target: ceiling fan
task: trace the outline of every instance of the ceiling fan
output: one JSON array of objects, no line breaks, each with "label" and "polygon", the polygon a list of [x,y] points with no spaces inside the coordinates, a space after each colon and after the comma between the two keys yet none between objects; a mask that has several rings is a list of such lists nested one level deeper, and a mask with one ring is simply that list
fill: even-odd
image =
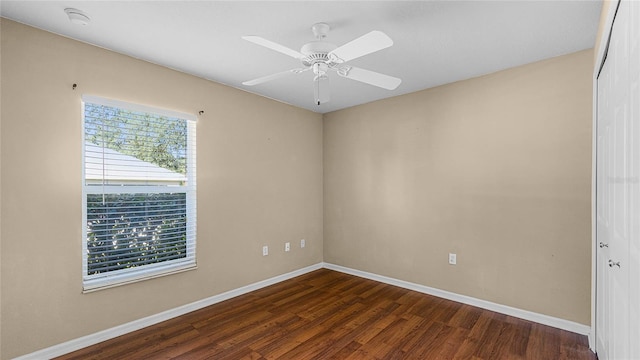
[{"label": "ceiling fan", "polygon": [[304,44],[299,52],[258,36],[242,36],[243,39],[295,58],[301,61],[303,67],[280,72],[251,80],[241,83],[247,86],[252,86],[287,76],[301,73],[312,70],[314,74],[314,101],[318,105],[329,101],[328,71],[336,71],[339,76],[369,84],[389,90],[394,90],[400,85],[401,79],[372,71],[347,65],[344,63],[357,58],[384,49],[393,45],[393,41],[384,33],[380,31],[372,31],[339,47],[324,40],[331,27],[325,23],[316,23],[310,28],[317,40]]}]

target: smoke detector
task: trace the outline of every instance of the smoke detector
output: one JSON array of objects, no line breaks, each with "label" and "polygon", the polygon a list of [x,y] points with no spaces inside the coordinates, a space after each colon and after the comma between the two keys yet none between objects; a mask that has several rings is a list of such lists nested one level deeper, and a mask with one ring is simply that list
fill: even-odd
[{"label": "smoke detector", "polygon": [[90,23],[90,19],[88,15],[86,15],[83,11],[73,8],[65,8],[64,10],[68,17],[71,23],[78,25],[86,26]]}]

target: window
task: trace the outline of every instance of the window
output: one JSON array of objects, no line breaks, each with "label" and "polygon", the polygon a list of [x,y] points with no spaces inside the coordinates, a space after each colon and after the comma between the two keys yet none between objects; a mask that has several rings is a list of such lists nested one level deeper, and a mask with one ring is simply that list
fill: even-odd
[{"label": "window", "polygon": [[195,116],[90,96],[83,96],[84,153],[83,170],[83,287],[88,291],[195,268],[196,202]]}]

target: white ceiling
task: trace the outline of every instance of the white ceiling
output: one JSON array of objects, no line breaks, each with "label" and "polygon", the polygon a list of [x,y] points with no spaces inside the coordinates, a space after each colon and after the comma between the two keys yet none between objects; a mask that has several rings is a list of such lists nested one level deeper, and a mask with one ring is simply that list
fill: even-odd
[{"label": "white ceiling", "polygon": [[[4,1],[0,1],[0,14],[4,17],[82,41],[317,112],[323,113],[482,75],[508,68],[593,47],[595,40],[602,1],[258,1]],[[372,30],[383,31],[394,40],[394,46],[354,60],[348,64],[401,78],[403,83],[395,90],[389,91],[330,74],[331,100],[319,106],[314,104],[311,71],[251,87],[242,85],[244,81],[301,66],[298,60],[241,39],[242,35],[257,35],[297,50],[305,43],[315,39],[309,28],[316,22],[326,22],[332,27],[327,40],[339,46]],[[91,17],[90,25],[84,26],[71,24],[63,10],[69,7],[80,9]]]}]

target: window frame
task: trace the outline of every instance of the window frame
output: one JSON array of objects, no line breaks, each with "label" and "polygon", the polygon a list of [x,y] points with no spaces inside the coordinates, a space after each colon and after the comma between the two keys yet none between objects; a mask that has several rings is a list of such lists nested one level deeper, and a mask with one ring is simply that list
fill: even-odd
[{"label": "window frame", "polygon": [[[82,151],[82,173],[81,177],[82,185],[82,276],[84,293],[173,274],[196,269],[197,265],[196,256],[196,227],[197,223],[196,202],[196,122],[197,118],[195,115],[166,109],[89,95],[82,95],[81,104]],[[125,110],[146,113],[185,120],[187,127],[187,158],[186,185],[126,185],[87,185],[85,170],[85,103],[119,108]],[[87,194],[133,194],[135,193],[185,193],[186,201],[186,243],[187,253],[185,258],[170,260],[97,274],[88,275],[88,257]]]}]

